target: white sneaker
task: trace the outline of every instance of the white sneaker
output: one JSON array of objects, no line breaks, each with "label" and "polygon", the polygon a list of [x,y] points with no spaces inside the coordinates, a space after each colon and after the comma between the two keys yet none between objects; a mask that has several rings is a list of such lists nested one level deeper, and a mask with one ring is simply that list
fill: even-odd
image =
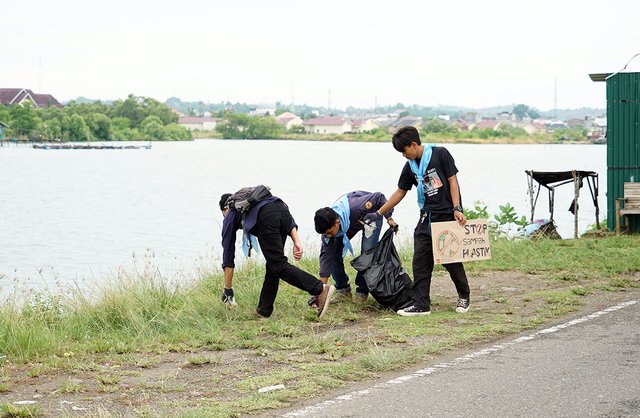
[{"label": "white sneaker", "polygon": [[318,305],[318,319],[322,319],[328,309],[330,301],[336,290],[333,285],[323,284],[323,291],[319,294],[317,299]]}]

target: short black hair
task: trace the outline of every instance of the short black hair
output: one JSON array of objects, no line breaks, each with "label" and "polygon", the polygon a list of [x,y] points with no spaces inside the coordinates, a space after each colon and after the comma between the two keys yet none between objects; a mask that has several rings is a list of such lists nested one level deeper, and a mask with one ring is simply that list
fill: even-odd
[{"label": "short black hair", "polygon": [[221,195],[219,203],[220,209],[221,211],[225,209],[227,202],[228,198],[233,194],[230,193],[225,193]]},{"label": "short black hair", "polygon": [[338,215],[332,208],[328,207],[324,207],[316,211],[314,218],[315,229],[318,234],[323,234],[334,225],[336,220],[338,219]]},{"label": "short black hair", "polygon": [[399,152],[404,152],[404,148],[411,145],[414,141],[417,145],[421,145],[421,142],[418,130],[412,126],[408,126],[399,129],[392,137],[392,143],[395,149]]}]

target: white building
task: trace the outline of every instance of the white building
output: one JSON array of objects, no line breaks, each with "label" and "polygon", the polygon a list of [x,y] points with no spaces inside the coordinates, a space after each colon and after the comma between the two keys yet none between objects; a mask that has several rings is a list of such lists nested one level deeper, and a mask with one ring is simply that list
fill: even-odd
[{"label": "white building", "polygon": [[304,128],[306,133],[327,134],[341,134],[352,131],[352,125],[350,121],[343,117],[326,117],[322,118],[317,118],[309,119],[304,122]]},{"label": "white building", "polygon": [[305,123],[300,117],[290,112],[285,112],[275,117],[276,120],[288,130],[296,126],[301,126]]},{"label": "white building", "polygon": [[370,132],[376,129],[380,128],[380,124],[374,120],[369,118],[370,119],[354,119],[350,122],[352,122],[352,131],[357,133]]},{"label": "white building", "polygon": [[220,119],[209,117],[191,117],[185,116],[179,118],[178,125],[182,126],[191,131],[197,130],[202,131],[208,131],[215,130],[216,126]]}]

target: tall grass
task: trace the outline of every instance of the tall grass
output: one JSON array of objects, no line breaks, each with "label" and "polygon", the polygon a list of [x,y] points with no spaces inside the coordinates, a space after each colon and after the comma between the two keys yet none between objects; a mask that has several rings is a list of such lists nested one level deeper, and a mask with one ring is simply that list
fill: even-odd
[{"label": "tall grass", "polygon": [[611,236],[604,238],[586,238],[571,240],[508,240],[500,239],[492,242],[492,259],[486,262],[464,264],[468,271],[488,271],[492,270],[534,272],[570,272],[574,274],[581,274],[587,277],[598,275],[610,276],[622,273],[640,271],[640,236]]},{"label": "tall grass", "polygon": [[[248,263],[236,272],[234,286],[240,306],[234,309],[226,308],[219,299],[223,280],[221,272],[213,272],[185,284],[172,283],[150,268],[138,274],[119,274],[107,285],[89,289],[77,289],[65,294],[38,293],[25,300],[9,299],[0,309],[0,354],[18,362],[32,362],[51,356],[61,358],[96,353],[135,353],[141,351],[185,351],[201,349],[222,350],[232,347],[259,350],[264,344],[264,337],[284,346],[306,344],[295,336],[313,335],[316,324],[315,313],[306,307],[307,295],[283,283],[276,302],[275,320],[257,323],[253,315],[261,288],[264,266]],[[481,271],[500,270],[558,274],[564,277],[612,277],[620,273],[633,272],[640,270],[640,236],[620,236],[607,238],[551,241],[517,241],[499,240],[492,242],[492,261],[465,264],[470,276]],[[360,313],[347,308],[341,310],[338,321],[352,321],[360,318]],[[313,274],[318,272],[318,259],[304,259],[301,265]],[[399,251],[404,264],[410,272],[410,248]],[[351,277],[356,276],[349,267]]]}]

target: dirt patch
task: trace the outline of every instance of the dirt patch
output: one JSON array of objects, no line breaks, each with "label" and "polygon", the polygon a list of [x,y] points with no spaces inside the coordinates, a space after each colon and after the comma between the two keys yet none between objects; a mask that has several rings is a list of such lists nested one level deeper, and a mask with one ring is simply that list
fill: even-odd
[{"label": "dirt patch", "polygon": [[[35,402],[42,412],[40,416],[157,416],[157,410],[167,410],[167,405],[176,405],[176,413],[181,408],[190,408],[206,405],[213,399],[220,401],[234,400],[243,395],[236,382],[258,375],[268,375],[275,366],[269,356],[256,355],[256,350],[200,351],[196,353],[155,353],[151,352],[97,357],[74,358],[72,367],[57,368],[48,365],[28,364],[24,365],[4,364],[0,370],[0,383],[3,390],[0,394],[0,403],[12,404],[22,401]],[[497,271],[473,275],[470,280],[472,295],[471,309],[476,312],[517,309],[520,316],[534,315],[537,309],[546,302],[534,296],[539,288],[546,292],[563,291],[581,287],[579,278]],[[619,277],[632,283],[631,287],[602,290],[596,289],[582,296],[579,310],[553,320],[557,322],[598,310],[622,300],[637,299],[640,295],[640,273]],[[453,309],[457,299],[454,287],[448,276],[441,272],[434,277],[432,285],[432,308],[434,312]],[[373,333],[373,315],[362,315],[362,319],[337,325],[353,335]],[[340,388],[341,392],[349,391],[364,383],[348,383],[346,388]],[[329,389],[317,395],[324,397],[336,395]],[[295,361],[296,353],[292,351],[288,360]],[[340,309],[341,303],[336,303],[333,309]]]}]

